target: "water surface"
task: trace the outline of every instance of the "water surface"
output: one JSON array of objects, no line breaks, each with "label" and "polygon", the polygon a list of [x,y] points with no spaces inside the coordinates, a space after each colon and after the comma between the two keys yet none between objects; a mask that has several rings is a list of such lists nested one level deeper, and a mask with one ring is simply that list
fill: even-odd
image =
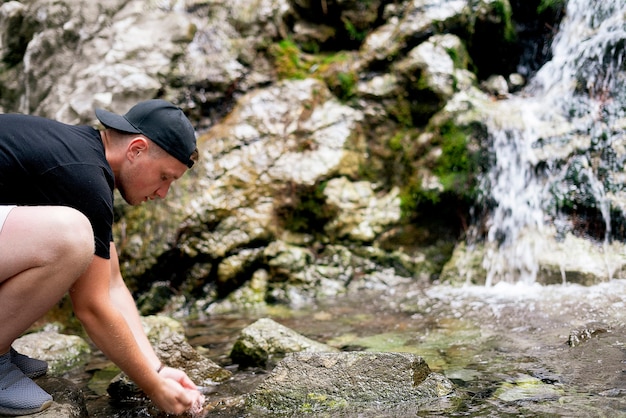
[{"label": "water surface", "polygon": [[[394,288],[393,291],[361,294],[320,303],[313,307],[291,311],[278,307],[255,315],[223,315],[190,322],[188,328],[190,342],[209,349],[209,357],[236,373],[233,380],[216,388],[207,401],[215,404],[208,416],[244,416],[236,401],[261,381],[269,370],[240,370],[229,362],[228,353],[240,330],[262,316],[270,317],[308,337],[345,350],[360,350],[409,352],[424,356],[431,369],[449,377],[468,396],[449,416],[626,416],[626,334],[624,326],[626,299],[626,280],[612,280],[595,286],[561,285],[547,286],[502,283],[490,288],[476,287],[453,288],[447,286]],[[394,416],[396,411],[379,411],[371,416]],[[425,411],[420,416],[433,416]]]}]

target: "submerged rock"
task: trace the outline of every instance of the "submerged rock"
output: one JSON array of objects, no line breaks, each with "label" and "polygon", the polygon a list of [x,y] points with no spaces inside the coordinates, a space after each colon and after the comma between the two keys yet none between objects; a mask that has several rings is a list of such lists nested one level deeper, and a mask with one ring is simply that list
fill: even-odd
[{"label": "submerged rock", "polygon": [[379,417],[385,410],[416,412],[418,408],[428,405],[431,411],[435,402],[444,401],[439,407],[445,409],[445,399],[458,395],[452,382],[440,374],[432,372],[422,357],[413,354],[402,353],[342,352],[340,353],[290,353],[276,367],[272,373],[250,396],[247,401],[247,409],[253,413],[281,413],[294,415],[324,413],[366,412],[370,410],[377,410]]},{"label": "submerged rock", "polygon": [[537,378],[529,376],[523,376],[513,382],[506,382],[495,392],[495,396],[500,400],[509,402],[526,401],[539,401],[559,398],[563,393],[562,389],[553,385],[548,384]]}]

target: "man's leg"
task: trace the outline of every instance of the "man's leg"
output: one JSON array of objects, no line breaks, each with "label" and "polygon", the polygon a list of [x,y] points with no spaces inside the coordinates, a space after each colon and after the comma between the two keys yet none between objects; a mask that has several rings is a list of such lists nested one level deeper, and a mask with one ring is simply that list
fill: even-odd
[{"label": "man's leg", "polygon": [[11,343],[24,331],[58,302],[89,264],[93,256],[95,243],[91,226],[86,217],[76,210],[65,207],[38,207],[16,207],[10,212],[0,234],[0,354],[8,353]]},{"label": "man's leg", "polygon": [[94,239],[91,226],[86,217],[76,210],[65,207],[19,207],[11,209],[0,232],[0,413],[32,413],[50,403],[45,397],[45,393],[26,377],[10,361],[10,348],[13,341],[48,310],[58,302],[89,264],[94,254]]}]

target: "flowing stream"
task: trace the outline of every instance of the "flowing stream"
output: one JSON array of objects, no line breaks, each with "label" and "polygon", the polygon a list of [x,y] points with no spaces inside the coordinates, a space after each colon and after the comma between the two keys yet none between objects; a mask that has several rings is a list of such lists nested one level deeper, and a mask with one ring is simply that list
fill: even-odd
[{"label": "flowing stream", "polygon": [[[252,391],[272,370],[240,370],[230,362],[228,354],[240,330],[260,317],[269,317],[311,338],[345,350],[361,350],[415,353],[425,358],[431,370],[446,374],[466,396],[461,405],[444,416],[487,417],[626,417],[626,281],[615,281],[591,287],[570,284],[554,286],[499,283],[491,287],[453,288],[445,286],[399,288],[385,292],[365,292],[326,302],[298,311],[276,308],[258,314],[244,313],[214,316],[186,323],[190,344],[207,348],[209,357],[234,373],[233,379],[217,386],[207,399],[208,417],[255,417],[246,414],[241,403],[242,396]],[[142,403],[111,406],[103,396],[90,401],[90,416],[100,418],[165,417]],[[398,415],[399,411],[376,410],[363,412],[359,417],[434,416],[429,410]]]},{"label": "flowing stream", "polygon": [[[465,395],[464,402],[444,416],[485,417],[626,417],[626,281],[618,280],[590,287],[571,284],[550,286],[500,282],[491,287],[408,286],[381,292],[365,292],[319,303],[306,309],[294,311],[279,307],[269,308],[267,312],[215,315],[186,323],[189,343],[207,349],[209,358],[234,372],[234,378],[217,386],[206,398],[207,417],[255,417],[245,413],[241,400],[272,371],[260,369],[239,370],[229,359],[229,352],[241,329],[262,317],[269,317],[308,337],[342,349],[415,353],[423,357],[431,369],[448,376]],[[142,402],[111,405],[105,396],[95,396],[86,388],[90,418],[167,417]],[[359,417],[438,416],[430,411],[388,411],[377,409],[363,412]]]}]

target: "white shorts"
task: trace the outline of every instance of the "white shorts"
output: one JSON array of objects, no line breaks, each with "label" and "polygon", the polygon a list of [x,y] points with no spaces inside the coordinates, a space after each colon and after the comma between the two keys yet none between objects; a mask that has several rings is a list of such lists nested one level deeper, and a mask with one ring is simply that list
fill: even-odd
[{"label": "white shorts", "polygon": [[4,225],[5,221],[8,216],[9,212],[15,207],[17,206],[13,205],[11,206],[0,206],[0,232],[1,232]]}]

